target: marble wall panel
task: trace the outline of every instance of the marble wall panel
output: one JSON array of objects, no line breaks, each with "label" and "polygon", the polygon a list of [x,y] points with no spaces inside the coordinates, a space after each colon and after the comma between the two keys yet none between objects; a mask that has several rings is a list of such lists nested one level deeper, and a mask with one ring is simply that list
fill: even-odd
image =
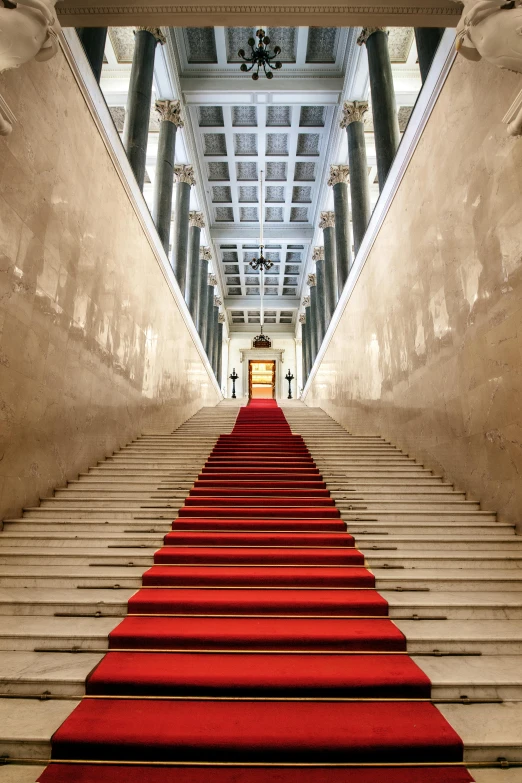
[{"label": "marble wall panel", "polygon": [[484,508],[499,511],[499,518],[521,523],[522,499],[522,139],[509,137],[500,120],[522,86],[520,75],[498,70],[485,62],[473,64],[457,58],[335,332],[305,402],[322,407],[353,433],[380,433],[482,502]]},{"label": "marble wall panel", "polygon": [[31,63],[0,76],[0,92],[19,120],[11,136],[0,138],[0,516],[12,516],[108,455],[144,430],[171,431],[204,405],[214,405],[219,399],[180,313],[173,296],[66,60],[59,54],[47,63]]}]

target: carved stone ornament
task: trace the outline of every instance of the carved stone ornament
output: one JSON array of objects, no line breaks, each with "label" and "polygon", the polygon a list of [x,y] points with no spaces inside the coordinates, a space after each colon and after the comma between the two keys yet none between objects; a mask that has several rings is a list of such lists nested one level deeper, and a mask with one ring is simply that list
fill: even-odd
[{"label": "carved stone ornament", "polygon": [[189,211],[189,226],[192,227],[204,228],[205,224],[204,220],[203,213],[198,211]]},{"label": "carved stone ornament", "polygon": [[135,28],[135,32],[144,31],[148,32],[152,34],[156,40],[156,42],[162,45],[166,44],[166,37],[158,27],[153,27],[139,26]]},{"label": "carved stone ornament", "polygon": [[305,313],[301,313],[299,316],[299,323],[301,323],[302,324],[306,322],[306,315]]},{"label": "carved stone ornament", "polygon": [[[513,0],[509,3],[502,0],[463,0],[464,9],[456,31],[456,48],[461,55],[472,61],[478,61],[483,58],[495,66],[522,74],[522,0]],[[513,136],[522,135],[522,90],[502,120],[508,125],[508,133]]]},{"label": "carved stone ornament", "polygon": [[181,117],[181,105],[179,100],[155,100],[155,108],[159,116],[160,121],[167,121],[172,123],[177,127],[183,128],[185,126]]},{"label": "carved stone ornament", "polygon": [[217,278],[214,274],[210,273],[208,276],[208,285],[211,286],[217,286],[218,282]]},{"label": "carved stone ornament", "polygon": [[310,306],[310,296],[304,296],[302,300],[302,304],[305,308],[309,306]]},{"label": "carved stone ornament", "polygon": [[223,304],[222,300],[219,296],[215,295],[214,298],[214,306],[219,307]]},{"label": "carved stone ornament", "polygon": [[174,169],[174,183],[180,183],[182,182],[193,186],[197,183],[194,176],[193,166],[190,164],[175,164]]},{"label": "carved stone ornament", "polygon": [[325,211],[321,213],[321,217],[319,225],[319,229],[334,228],[335,226],[335,213],[332,211]]},{"label": "carved stone ornament", "polygon": [[307,277],[307,285],[310,287],[316,286],[316,277],[315,273],[309,273]]},{"label": "carved stone ornament", "polygon": [[333,186],[340,183],[345,183],[345,184],[349,182],[349,166],[345,164],[340,164],[336,165],[330,165],[330,176],[327,182],[328,186]]},{"label": "carved stone ornament", "polygon": [[218,323],[226,323],[226,315],[223,313],[219,313],[218,316]]},{"label": "carved stone ornament", "polygon": [[343,106],[342,113],[342,118],[340,124],[340,128],[345,128],[354,122],[364,122],[365,116],[368,110],[369,106],[368,102],[364,101],[346,101]]},{"label": "carved stone ornament", "polygon": [[380,31],[387,32],[387,27],[365,27],[361,32],[357,40],[357,45],[361,46],[366,43],[369,37],[374,33]]},{"label": "carved stone ornament", "polygon": [[[15,3],[0,4],[0,72],[19,67],[33,59],[41,62],[51,59],[58,52],[58,33],[61,29],[54,12],[55,0],[19,0]],[[0,96],[0,135],[9,135],[16,119],[4,100]]]},{"label": "carved stone ornament", "polygon": [[211,248],[206,246],[200,246],[200,260],[204,261],[208,261],[212,260],[212,255]]},{"label": "carved stone ornament", "polygon": [[317,246],[313,248],[312,261],[316,262],[319,261],[324,260],[325,256],[324,255],[324,246]]}]

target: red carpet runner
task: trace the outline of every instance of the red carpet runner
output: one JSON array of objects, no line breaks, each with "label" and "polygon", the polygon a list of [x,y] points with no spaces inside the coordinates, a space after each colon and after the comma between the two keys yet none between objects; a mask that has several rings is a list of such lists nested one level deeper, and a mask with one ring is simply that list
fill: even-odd
[{"label": "red carpet runner", "polygon": [[463,743],[430,700],[430,681],[406,653],[406,639],[388,617],[388,605],[375,589],[374,575],[368,571],[301,437],[293,434],[276,402],[262,400],[241,409],[231,435],[221,435],[154,561],[155,565],[143,575],[143,588],[129,600],[128,615],[109,637],[110,651],[87,680],[87,695],[52,738],[53,762],[41,776],[42,783],[345,783],[465,783],[472,780],[464,768],[449,765],[462,760]]}]

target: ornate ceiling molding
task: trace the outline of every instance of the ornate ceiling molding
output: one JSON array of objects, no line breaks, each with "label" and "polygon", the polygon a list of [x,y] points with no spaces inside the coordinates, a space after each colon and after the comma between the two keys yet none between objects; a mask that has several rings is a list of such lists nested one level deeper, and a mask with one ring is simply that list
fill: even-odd
[{"label": "ornate ceiling molding", "polygon": [[345,101],[342,110],[342,118],[339,126],[343,129],[347,127],[354,122],[364,122],[365,116],[369,107],[368,101]]},{"label": "ornate ceiling molding", "polygon": [[[205,226],[204,217],[202,212],[196,211],[189,211],[189,226],[191,227],[204,228]],[[200,250],[201,253],[201,247]]]},{"label": "ornate ceiling molding", "polygon": [[160,121],[167,121],[172,123],[177,127],[181,128],[184,127],[184,123],[181,117],[181,104],[179,100],[155,100],[155,109],[159,116]]},{"label": "ornate ceiling molding", "polygon": [[[432,1],[430,5],[404,3],[400,5],[383,4],[293,5],[280,4],[266,5],[204,5],[200,4],[182,5],[173,3],[157,5],[111,5],[98,3],[94,0],[91,4],[74,5],[75,0],[67,0],[57,8],[59,18],[68,26],[92,25],[94,16],[96,26],[123,26],[142,25],[152,21],[162,26],[174,27],[201,26],[203,17],[211,18],[213,26],[239,26],[245,24],[257,24],[260,17],[270,17],[273,25],[295,25],[297,16],[299,25],[322,25],[329,24],[344,27],[360,26],[369,22],[399,26],[421,26],[430,21],[433,26],[454,26],[462,12],[458,7],[451,7],[449,2]],[[434,17],[438,19],[437,24],[433,25]]]}]

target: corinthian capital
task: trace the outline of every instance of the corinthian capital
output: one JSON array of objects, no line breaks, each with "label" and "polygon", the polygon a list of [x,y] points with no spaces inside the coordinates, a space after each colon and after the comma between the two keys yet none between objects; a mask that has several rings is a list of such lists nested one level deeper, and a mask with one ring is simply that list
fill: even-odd
[{"label": "corinthian capital", "polygon": [[200,252],[199,254],[200,260],[204,261],[208,261],[212,260],[212,253],[210,247],[204,246],[200,246]]},{"label": "corinthian capital", "polygon": [[321,213],[321,217],[319,225],[319,228],[323,229],[327,228],[331,228],[335,227],[335,213],[332,211],[325,211]]},{"label": "corinthian capital", "polygon": [[224,313],[219,313],[218,316],[218,323],[225,323],[226,321],[226,317]]},{"label": "corinthian capital", "polygon": [[316,246],[313,250],[312,260],[315,262],[319,261],[324,260],[324,246]]},{"label": "corinthian capital", "polygon": [[307,314],[303,313],[299,315],[299,323],[303,324],[304,323],[306,322],[306,315]]},{"label": "corinthian capital", "polygon": [[345,164],[340,164],[336,165],[330,165],[330,176],[327,183],[330,187],[340,183],[349,183],[349,166]]},{"label": "corinthian capital", "polygon": [[361,46],[366,43],[369,37],[374,33],[380,31],[387,32],[387,28],[383,27],[367,27],[363,28],[357,40],[357,45]]},{"label": "corinthian capital", "polygon": [[208,285],[211,286],[217,286],[218,280],[217,282],[217,278],[214,274],[210,273],[208,276]]},{"label": "corinthian capital", "polygon": [[310,287],[316,286],[316,274],[314,273],[310,273],[307,277],[307,285]]},{"label": "corinthian capital", "polygon": [[309,306],[310,306],[310,296],[304,296],[302,300],[302,304],[305,308]]},{"label": "corinthian capital", "polygon": [[189,226],[192,227],[204,228],[205,226],[203,215],[203,213],[198,211],[189,211]]},{"label": "corinthian capital", "polygon": [[368,101],[346,101],[343,106],[342,113],[342,118],[340,124],[340,128],[345,128],[354,122],[364,122],[365,115],[369,107]]},{"label": "corinthian capital", "polygon": [[152,34],[156,40],[156,42],[162,45],[166,44],[166,39],[164,35],[158,27],[153,27],[139,26],[135,28],[135,32],[144,31],[148,32]]},{"label": "corinthian capital", "polygon": [[176,164],[174,167],[174,180],[177,184],[183,182],[192,186],[196,184],[196,181],[194,175],[193,166],[189,164]]},{"label": "corinthian capital", "polygon": [[179,100],[155,100],[155,108],[159,116],[160,121],[168,121],[172,123],[177,127],[184,127],[184,124],[181,118],[181,105]]},{"label": "corinthian capital", "polygon": [[222,300],[219,296],[215,295],[214,298],[214,306],[219,307],[222,305]]}]

